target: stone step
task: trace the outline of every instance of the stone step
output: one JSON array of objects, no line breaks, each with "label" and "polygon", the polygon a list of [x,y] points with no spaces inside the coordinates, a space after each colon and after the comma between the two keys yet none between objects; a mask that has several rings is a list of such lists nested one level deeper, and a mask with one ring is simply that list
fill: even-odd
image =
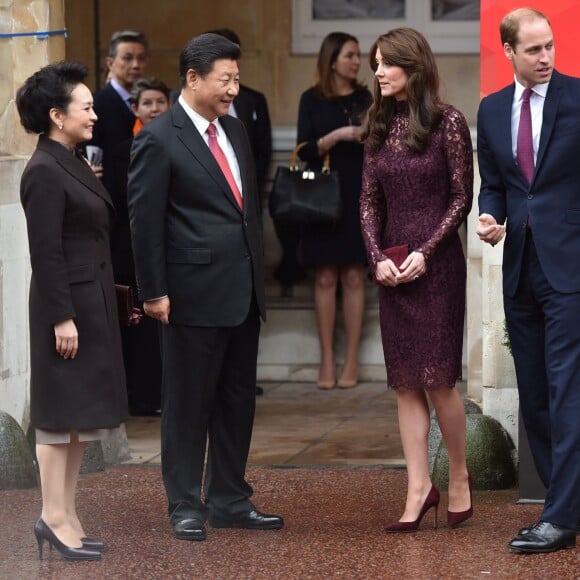
[{"label": "stone step", "polygon": [[[258,381],[316,382],[320,354],[313,298],[313,282],[309,279],[294,285],[292,295],[283,294],[281,285],[269,277],[266,285],[267,321],[262,327],[260,339],[258,359]],[[367,298],[364,317],[360,350],[360,364],[359,379],[366,381],[381,381],[386,380],[378,315],[378,302],[376,298],[376,288],[369,282],[366,289]],[[343,318],[339,298],[338,302],[335,341],[335,350],[337,357],[337,376],[340,372],[345,346]]]}]

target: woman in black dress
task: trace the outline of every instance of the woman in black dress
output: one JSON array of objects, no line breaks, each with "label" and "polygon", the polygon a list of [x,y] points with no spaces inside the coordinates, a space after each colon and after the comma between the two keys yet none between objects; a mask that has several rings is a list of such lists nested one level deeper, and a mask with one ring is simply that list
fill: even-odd
[{"label": "woman in black dress", "polygon": [[[369,113],[369,131],[366,139],[361,204],[361,218],[371,270],[379,284],[380,322],[389,387],[396,389],[400,432],[407,466],[408,482],[406,505],[401,519],[388,525],[387,532],[409,532],[417,529],[424,514],[432,507],[437,512],[440,494],[431,482],[428,464],[428,437],[430,421],[427,393],[435,409],[449,455],[449,500],[448,523],[455,526],[473,514],[465,453],[466,420],[460,393],[453,387],[461,377],[462,344],[465,303],[466,267],[458,230],[471,208],[473,192],[473,156],[470,133],[464,117],[457,109],[441,102],[438,94],[439,78],[434,56],[425,38],[412,28],[394,29],[378,39],[370,53],[371,65],[375,73],[375,101]],[[400,262],[385,257],[382,250],[408,244],[409,255]]]},{"label": "woman in black dress", "polygon": [[338,386],[344,388],[355,387],[358,377],[358,354],[364,310],[364,276],[366,259],[360,226],[359,201],[361,182],[363,147],[359,142],[362,129],[361,125],[372,99],[370,92],[357,81],[360,65],[360,51],[357,39],[347,33],[333,32],[324,39],[318,56],[316,84],[300,97],[297,143],[307,142],[298,155],[313,168],[320,169],[325,154],[329,151],[331,168],[338,171],[343,205],[342,219],[336,225],[312,227],[305,231],[302,238],[302,260],[304,265],[316,267],[314,295],[321,354],[318,388],[329,389],[336,385],[335,364],[333,342],[336,314],[337,286],[341,283],[343,312],[346,337],[346,349],[342,371]]},{"label": "woman in black dress", "polygon": [[98,560],[104,543],[87,537],[76,512],[76,486],[86,442],[105,438],[127,418],[127,401],[115,290],[109,245],[109,235],[114,209],[110,196],[76,148],[79,143],[90,140],[96,120],[91,92],[84,82],[88,70],[83,65],[64,62],[47,66],[28,78],[17,94],[16,102],[22,125],[28,132],[40,134],[38,145],[23,173],[21,181],[21,199],[26,217],[32,270],[29,301],[30,351],[30,419],[36,433],[36,450],[40,471],[42,498],[42,513],[34,528],[41,558],[44,541],[53,546],[68,560]]}]

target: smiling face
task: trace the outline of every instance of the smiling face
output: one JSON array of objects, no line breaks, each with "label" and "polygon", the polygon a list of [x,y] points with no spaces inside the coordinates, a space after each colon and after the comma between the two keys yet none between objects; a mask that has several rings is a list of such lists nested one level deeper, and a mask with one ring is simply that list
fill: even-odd
[{"label": "smiling face", "polygon": [[379,49],[377,49],[375,58],[377,67],[375,72],[375,76],[379,84],[382,97],[393,97],[398,100],[404,100],[407,96],[406,89],[409,76],[405,70],[401,67],[387,64],[384,59]]},{"label": "smiling face", "polygon": [[360,68],[361,61],[360,56],[360,50],[359,45],[355,42],[351,40],[344,43],[332,67],[335,77],[346,80],[350,83],[356,81]]},{"label": "smiling face", "polygon": [[52,127],[48,136],[53,139],[71,148],[82,142],[88,141],[92,139],[94,125],[97,120],[97,116],[94,111],[92,93],[86,85],[80,83],[71,91],[71,100],[65,112],[54,108],[50,110],[49,114],[52,122]]},{"label": "smiling face", "polygon": [[513,49],[508,43],[504,43],[504,54],[512,63],[517,80],[525,87],[532,87],[537,84],[549,82],[553,71],[555,51],[552,31],[548,22],[540,17],[535,19],[523,20],[520,24],[518,32],[518,42]]},{"label": "smiling face", "polygon": [[107,57],[106,61],[111,77],[115,79],[124,89],[130,90],[134,82],[143,75],[146,62],[146,48],[141,43],[135,42],[120,42],[117,47],[115,57]]},{"label": "smiling face", "polygon": [[187,83],[191,98],[191,106],[208,121],[212,121],[216,118],[227,114],[231,103],[239,91],[239,70],[237,60],[219,59],[214,62],[212,69],[204,78],[191,69],[187,72]]},{"label": "smiling face", "polygon": [[143,91],[140,95],[137,105],[132,105],[133,113],[139,118],[143,125],[145,125],[153,119],[169,109],[169,102],[165,94],[161,91],[153,89],[149,89]]}]

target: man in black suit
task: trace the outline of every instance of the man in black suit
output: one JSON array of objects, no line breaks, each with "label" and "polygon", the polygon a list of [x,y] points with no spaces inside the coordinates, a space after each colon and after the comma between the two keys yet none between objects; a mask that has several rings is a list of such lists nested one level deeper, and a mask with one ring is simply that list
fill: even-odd
[{"label": "man in black suit", "polygon": [[116,32],[112,35],[106,60],[109,81],[106,86],[94,94],[94,109],[99,119],[94,128],[93,139],[88,143],[103,149],[102,163],[103,167],[102,182],[111,194],[113,190],[113,179],[111,170],[113,149],[120,143],[132,138],[135,121],[135,116],[131,108],[131,92],[134,82],[144,74],[148,47],[148,41],[143,33],[132,30],[122,30]]},{"label": "man in black suit", "polygon": [[478,116],[478,153],[481,187],[479,198],[480,215],[477,233],[484,242],[494,245],[505,236],[503,267],[504,310],[515,364],[522,415],[537,470],[547,489],[544,507],[539,522],[528,528],[523,528],[509,544],[511,550],[527,553],[542,553],[575,546],[580,523],[580,270],[577,266],[580,247],[580,165],[577,160],[580,147],[580,79],[563,75],[554,70],[554,37],[546,15],[532,9],[522,8],[511,12],[502,19],[500,30],[504,53],[514,68],[515,82],[482,100]]},{"label": "man in black suit", "polygon": [[[245,478],[255,407],[255,385],[260,318],[265,319],[262,244],[257,181],[251,150],[242,122],[226,114],[239,86],[239,47],[218,34],[203,34],[191,40],[179,56],[182,91],[177,103],[167,112],[151,122],[135,137],[129,174],[128,199],[138,286],[146,314],[162,322],[163,401],[162,406],[162,469],[169,505],[169,516],[177,539],[202,540],[206,538],[205,519],[214,527],[237,527],[253,529],[279,529],[284,525],[281,517],[260,513],[250,500],[252,489]],[[208,445],[207,469],[204,477],[206,441]]]},{"label": "man in black suit", "polygon": [[[262,196],[272,153],[272,134],[270,117],[266,99],[263,93],[240,83],[238,94],[231,103],[228,114],[238,118],[242,121],[248,135],[255,163],[259,193],[260,213],[262,209]],[[237,33],[228,28],[222,28],[209,31],[209,32],[221,35],[238,45],[241,50],[241,41]],[[256,395],[263,395],[264,391],[261,386],[256,385]]]}]

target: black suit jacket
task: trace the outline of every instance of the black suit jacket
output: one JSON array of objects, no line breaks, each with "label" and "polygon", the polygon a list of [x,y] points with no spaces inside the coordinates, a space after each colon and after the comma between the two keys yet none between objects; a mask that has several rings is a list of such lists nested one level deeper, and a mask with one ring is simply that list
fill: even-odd
[{"label": "black suit jacket", "polygon": [[133,137],[133,128],[135,121],[135,116],[110,83],[108,85],[94,94],[94,109],[98,117],[93,133],[93,139],[88,143],[103,148],[103,174],[102,181],[109,192],[113,192],[112,157],[114,148],[119,144]]},{"label": "black suit jacket", "polygon": [[241,121],[227,115],[219,119],[235,151],[241,171],[244,208],[241,212],[225,178],[207,145],[180,104],[176,103],[171,109],[145,126],[134,139],[129,172],[128,203],[138,288],[141,299],[146,300],[168,295],[171,301],[170,323],[206,327],[236,326],[245,321],[254,296],[263,319],[265,315],[263,256],[256,176],[249,142]]},{"label": "black suit jacket", "polygon": [[[270,117],[266,99],[263,94],[247,86],[240,84],[238,93],[233,102],[237,116],[244,124],[250,143],[255,162],[259,188],[263,188],[268,171],[272,150],[272,134]],[[182,89],[174,89],[171,94],[171,102],[176,103]]]}]

